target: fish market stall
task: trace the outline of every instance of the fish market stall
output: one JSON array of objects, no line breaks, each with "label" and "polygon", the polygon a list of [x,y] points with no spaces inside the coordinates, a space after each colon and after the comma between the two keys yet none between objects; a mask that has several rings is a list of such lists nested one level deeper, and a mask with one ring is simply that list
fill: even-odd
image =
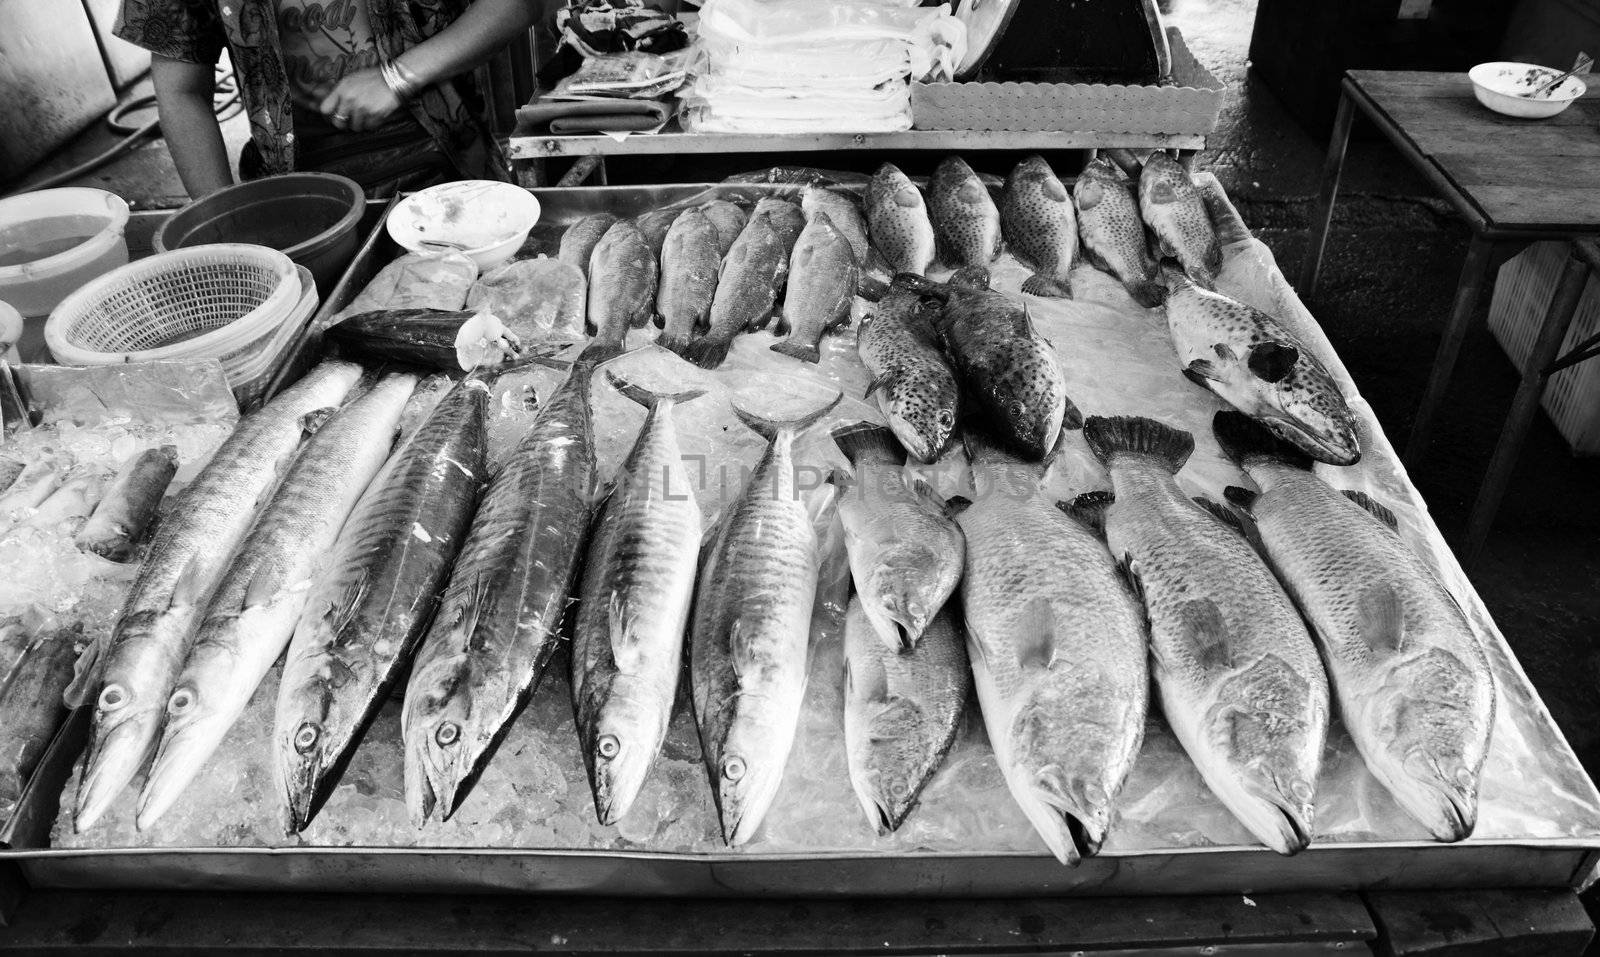
[{"label": "fish market stall", "polygon": [[[277,445],[284,491],[229,490],[264,517],[229,532],[249,566],[191,546],[219,580],[191,650],[129,751],[117,713],[152,695],[114,672],[96,672],[21,795],[0,855],[36,889],[523,892],[682,897],[1035,897],[1587,886],[1600,859],[1600,798],[1491,621],[1329,342],[1209,175],[1168,174],[1217,239],[1218,257],[1181,262],[1221,296],[1117,254],[1119,202],[1139,216],[1134,187],[1104,162],[1072,181],[1024,163],[975,220],[972,170],[952,161],[924,188],[888,178],[857,194],[748,183],[537,190],[543,217],[511,264],[483,274],[457,255],[407,256],[377,229],[312,325],[273,400],[249,422]],[[1411,656],[1417,710],[1446,704],[1447,740],[1413,741],[1422,777],[1439,772],[1458,797],[1440,803],[1389,775],[1370,719],[1339,695],[1339,651],[1316,651],[1295,607],[1332,634],[1315,596],[1344,579],[1300,579],[1273,511],[1278,462],[1318,457],[1306,495],[1363,499],[1340,519],[1420,577],[1360,595],[1353,629],[1374,647],[1454,649]],[[1255,653],[1220,611],[1163,605],[1160,561],[1144,552],[1135,488],[1169,487],[1166,509],[1199,495],[1259,544],[1196,508],[1178,518],[1239,563],[1288,650]],[[1271,661],[1273,704],[1237,707],[1232,737],[1282,780],[1269,814],[1228,790],[1230,768],[1187,730],[1216,673],[1252,673]],[[874,573],[875,504],[860,483],[889,489],[900,519],[936,546],[915,563],[930,569],[958,556],[937,603],[915,608]],[[1190,356],[1195,324],[1256,322],[1272,316],[1281,348]],[[790,649],[717,651],[756,595],[774,595]],[[83,634],[105,640],[132,575],[89,574]],[[263,652],[236,637],[280,581],[307,580]],[[963,416],[939,413],[958,391],[907,379],[908,357],[947,350],[968,391]],[[1122,661],[1099,685],[1022,702],[1014,693],[1088,661]],[[1219,413],[1233,407],[1267,421],[1327,417],[1299,452]],[[1002,362],[960,330],[1005,330],[1018,314],[1031,331]],[[1078,211],[1066,258],[1040,198],[1071,195]],[[730,545],[755,526],[789,528],[781,555]],[[357,385],[358,366],[401,357],[456,373],[395,371]],[[1194,683],[1178,676],[1167,640],[1193,641]],[[744,696],[778,703],[755,722],[720,705]],[[1285,388],[1250,393],[1228,359]],[[1131,415],[1166,427],[1155,442],[1127,437]],[[704,262],[713,263],[741,295],[704,289]],[[637,696],[614,693],[622,674],[657,675]],[[1424,591],[1440,602],[1427,625],[1405,610]],[[1168,477],[1134,480],[1127,470],[1169,458]],[[1154,693],[1145,679],[1145,629],[1155,630]],[[937,312],[945,332],[918,340],[917,323]],[[201,571],[178,569],[167,587],[179,595]],[[927,211],[907,221],[877,219],[890,206]],[[1268,550],[1291,600],[1251,548]],[[181,454],[180,486],[206,454]],[[507,367],[460,374],[506,351]],[[874,749],[883,739],[905,743],[893,761]],[[593,463],[564,451],[592,440]],[[201,652],[233,648],[221,669]],[[1027,405],[1054,406],[1039,427]]]}]

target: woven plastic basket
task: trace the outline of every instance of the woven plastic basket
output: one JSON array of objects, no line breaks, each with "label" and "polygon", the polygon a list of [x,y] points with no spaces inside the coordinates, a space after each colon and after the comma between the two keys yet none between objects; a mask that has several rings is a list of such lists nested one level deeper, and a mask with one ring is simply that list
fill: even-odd
[{"label": "woven plastic basket", "polygon": [[298,270],[302,287],[301,297],[288,317],[263,340],[222,359],[229,383],[242,410],[250,410],[264,398],[267,387],[286,359],[293,340],[309,322],[320,304],[314,277],[310,270],[302,266]]},{"label": "woven plastic basket", "polygon": [[215,244],[177,250],[136,261],[88,283],[61,302],[46,321],[45,338],[53,356],[62,364],[95,365],[184,357],[225,356],[277,329],[299,302],[303,294],[297,268],[285,254],[265,247],[241,244]]},{"label": "woven plastic basket", "polygon": [[[1489,327],[1510,358],[1520,367],[1526,363],[1551,302],[1568,249],[1565,242],[1537,242],[1501,267],[1494,289],[1489,315]],[[1542,396],[1542,405],[1577,456],[1600,456],[1600,358],[1565,368],[1550,378]],[[1600,331],[1600,279],[1590,275],[1570,329],[1561,349],[1562,353]]]}]

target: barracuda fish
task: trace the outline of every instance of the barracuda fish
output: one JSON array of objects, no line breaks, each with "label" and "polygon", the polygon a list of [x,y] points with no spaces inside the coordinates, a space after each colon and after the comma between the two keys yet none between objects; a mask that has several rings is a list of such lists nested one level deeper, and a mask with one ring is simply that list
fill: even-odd
[{"label": "barracuda fish", "polygon": [[402,715],[407,803],[419,828],[437,808],[445,821],[457,811],[535,687],[559,641],[561,620],[576,578],[592,512],[597,478],[589,383],[596,365],[615,355],[591,345],[541,410],[510,457],[495,473],[477,511],[429,630],[415,656]]},{"label": "barracuda fish", "polygon": [[810,363],[820,362],[820,340],[827,331],[849,321],[852,301],[858,285],[859,268],[849,243],[824,213],[817,213],[805,228],[793,250],[782,312],[775,333],[788,337],[770,346],[772,351]]},{"label": "barracuda fish", "polygon": [[1157,239],[1163,256],[1176,258],[1192,281],[1207,289],[1213,289],[1223,260],[1221,246],[1203,197],[1187,170],[1168,154],[1158,149],[1147,159],[1140,175],[1138,191],[1140,215]]},{"label": "barracuda fish", "polygon": [[1076,429],[1082,417],[1066,392],[1065,378],[1051,348],[1036,336],[1024,307],[1014,300],[989,288],[987,271],[966,268],[956,273],[947,285],[924,282],[918,288],[947,301],[939,322],[940,334],[958,377],[986,422],[1015,449],[1034,461],[1044,460],[1056,448],[1062,428]]},{"label": "barracuda fish", "polygon": [[853,477],[833,479],[840,488],[838,511],[844,527],[852,572],[865,614],[891,651],[909,651],[917,646],[929,624],[955,591],[964,567],[964,552],[960,529],[945,513],[945,503],[925,482],[911,480],[904,470],[904,455],[889,429],[864,422],[835,428],[832,438],[852,465]]},{"label": "barracuda fish", "polygon": [[1074,865],[1099,851],[1111,827],[1116,800],[1141,747],[1148,701],[1146,638],[1142,615],[1105,546],[1088,527],[1066,515],[1040,493],[1041,471],[967,433],[976,491],[974,502],[955,516],[966,541],[966,573],[961,588],[968,651],[983,717],[997,759],[1013,797],[1053,853],[1063,864]]},{"label": "barracuda fish", "polygon": [[1360,460],[1361,450],[1354,417],[1339,386],[1323,364],[1277,319],[1234,299],[1198,288],[1182,271],[1167,266],[1161,271],[1168,285],[1167,316],[1170,336],[1185,375],[1318,461],[1334,465],[1352,465]]},{"label": "barracuda fish", "polygon": [[284,798],[288,833],[304,831],[333,791],[357,743],[403,673],[428,624],[466,533],[487,475],[488,377],[475,373],[452,387],[401,449],[388,462],[355,507],[333,547],[328,571],[317,581],[299,617],[286,657],[279,689],[273,738],[280,793]]},{"label": "barracuda fish", "polygon": [[693,698],[700,738],[725,841],[731,846],[746,844],[757,831],[777,791],[795,735],[806,681],[809,633],[818,575],[816,532],[796,487],[792,448],[795,436],[836,407],[841,395],[822,408],[790,420],[764,419],[734,406],[742,421],[769,440],[769,445],[738,500],[731,504],[703,567],[694,603],[690,658]]},{"label": "barracuda fish", "polygon": [[616,216],[606,213],[585,217],[573,224],[563,233],[558,250],[558,260],[577,268],[587,280],[593,251],[607,231],[618,221]]},{"label": "barracuda fish", "polygon": [[717,227],[706,214],[695,208],[685,212],[674,221],[665,238],[661,254],[661,271],[655,309],[664,326],[657,343],[681,356],[686,353],[691,339],[707,324],[718,283],[721,262]]},{"label": "barracuda fish", "polygon": [[928,463],[938,458],[949,446],[959,414],[959,390],[956,377],[945,356],[935,327],[941,310],[937,301],[920,293],[905,281],[897,279],[873,311],[865,317],[858,334],[858,349],[861,360],[873,378],[867,396],[876,394],[878,405],[900,443],[914,459]]},{"label": "barracuda fish", "polygon": [[1083,432],[1094,455],[1110,472],[1115,493],[1079,497],[1080,509],[1101,509],[1108,542],[1144,601],[1150,626],[1154,678],[1169,725],[1211,790],[1257,839],[1282,855],[1302,851],[1312,840],[1315,791],[1328,720],[1328,683],[1311,638],[1289,598],[1245,538],[1181,491],[1173,477],[1194,450],[1192,436],[1152,420],[1134,417],[1090,417]]},{"label": "barracuda fish", "polygon": [[74,675],[74,666],[84,645],[81,622],[42,635],[31,641],[0,683],[0,713],[6,717],[0,724],[0,817],[7,816],[17,806],[24,788],[67,713],[62,695]]},{"label": "barracuda fish", "polygon": [[147,830],[172,806],[221,743],[291,639],[298,618],[348,516],[389,455],[397,434],[400,415],[418,380],[415,375],[391,373],[331,416],[307,441],[286,472],[282,483],[246,535],[208,604],[167,704],[167,713],[150,771],[137,806],[136,826]]},{"label": "barracuda fish", "polygon": [[845,679],[844,731],[850,782],[871,824],[881,835],[897,830],[914,807],[925,785],[939,769],[956,738],[973,680],[956,614],[946,609],[934,617],[914,652],[891,651],[857,599],[851,602],[844,631]]},{"label": "barracuda fish", "polygon": [[609,382],[631,400],[649,409],[648,417],[599,516],[584,573],[573,644],[571,681],[576,719],[599,822],[610,826],[627,813],[653,767],[668,729],[681,666],[683,639],[693,593],[701,538],[701,516],[671,421],[673,407],[704,395],[701,390],[658,394],[611,375]]},{"label": "barracuda fish", "polygon": [[117,475],[98,506],[74,539],[78,547],[112,561],[127,562],[133,557],[135,548],[153,519],[178,466],[176,446],[167,445],[159,448],[148,449],[128,462]]},{"label": "barracuda fish", "polygon": [[1017,258],[1036,271],[1021,286],[1023,294],[1066,299],[1071,296],[1071,272],[1078,245],[1078,225],[1071,196],[1045,160],[1036,154],[1025,159],[1015,167],[1007,180],[1000,209],[1002,230],[1006,244]]},{"label": "barracuda fish", "polygon": [[638,228],[631,221],[621,221],[614,224],[594,247],[589,265],[587,315],[589,324],[594,327],[596,339],[621,346],[629,328],[639,328],[648,324],[653,313],[658,281],[658,265],[656,253]]},{"label": "barracuda fish", "polygon": [[1159,305],[1164,295],[1157,264],[1150,254],[1133,182],[1113,163],[1102,157],[1090,162],[1074,184],[1073,194],[1083,252],[1094,265],[1117,278],[1140,305],[1150,308]]},{"label": "barracuda fish", "polygon": [[758,213],[753,216],[724,260],[710,315],[710,327],[705,335],[691,344],[684,357],[702,368],[715,369],[724,362],[735,338],[748,329],[765,323],[772,313],[787,270],[788,252],[767,214]]},{"label": "barracuda fish", "polygon": [[741,207],[729,201],[723,200],[712,200],[699,207],[703,214],[711,220],[717,232],[717,245],[719,259],[726,256],[736,240],[747,224],[749,216]]},{"label": "barracuda fish", "polygon": [[940,162],[929,182],[927,207],[937,240],[940,258],[953,269],[971,266],[986,267],[1000,255],[1002,239],[1000,214],[987,188],[967,163],[958,157],[952,156]]},{"label": "barracuda fish", "polygon": [[1274,568],[1312,627],[1346,726],[1371,772],[1404,809],[1440,841],[1459,841],[1471,835],[1476,821],[1479,776],[1488,752],[1496,707],[1496,686],[1487,658],[1462,610],[1431,569],[1397,534],[1393,514],[1361,493],[1339,492],[1312,474],[1310,458],[1238,412],[1222,411],[1215,416],[1214,431],[1221,447],[1263,490],[1258,494],[1230,487],[1229,498],[1248,509]]},{"label": "barracuda fish", "polygon": [[67,697],[70,705],[93,700],[95,708],[73,825],[80,833],[97,821],[144,764],[154,746],[178,672],[184,662],[197,617],[226,571],[258,508],[271,496],[305,435],[308,417],[318,420],[339,404],[362,374],[359,365],[328,360],[258,410],[244,417],[194,480],[181,491],[156,534],[110,635],[86,649]]},{"label": "barracuda fish", "polygon": [[904,173],[894,166],[886,163],[877,170],[869,184],[866,201],[866,212],[871,243],[885,258],[892,272],[924,275],[931,266],[935,255],[936,238],[923,195]]}]

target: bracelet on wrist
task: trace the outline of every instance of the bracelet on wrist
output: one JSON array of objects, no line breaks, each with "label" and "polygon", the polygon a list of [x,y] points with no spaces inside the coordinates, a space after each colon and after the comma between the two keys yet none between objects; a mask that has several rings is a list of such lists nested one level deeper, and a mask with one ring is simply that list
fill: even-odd
[{"label": "bracelet on wrist", "polygon": [[396,59],[382,62],[380,69],[380,73],[385,83],[398,100],[405,102],[414,99],[420,91],[420,86],[414,73],[400,65]]}]

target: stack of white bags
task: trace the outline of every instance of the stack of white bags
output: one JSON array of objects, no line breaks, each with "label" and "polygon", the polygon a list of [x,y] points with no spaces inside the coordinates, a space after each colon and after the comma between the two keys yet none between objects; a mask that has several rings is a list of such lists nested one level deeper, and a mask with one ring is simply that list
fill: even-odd
[{"label": "stack of white bags", "polygon": [[689,70],[692,80],[681,92],[683,126],[690,131],[756,133],[892,132],[911,128],[910,83],[914,80],[949,80],[966,52],[966,27],[946,6],[919,7],[892,0],[709,0],[701,9]]}]

